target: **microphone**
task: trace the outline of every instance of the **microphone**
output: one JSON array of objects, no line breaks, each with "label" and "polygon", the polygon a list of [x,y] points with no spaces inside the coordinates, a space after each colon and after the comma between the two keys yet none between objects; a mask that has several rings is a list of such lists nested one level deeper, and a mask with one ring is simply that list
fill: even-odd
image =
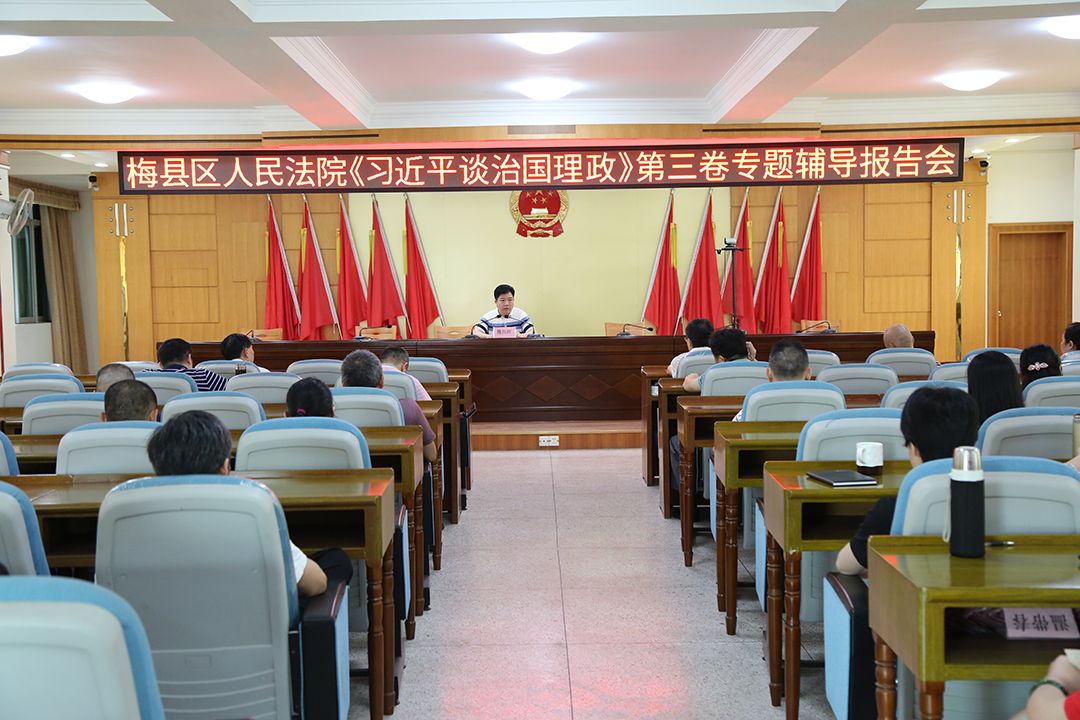
[{"label": "microphone", "polygon": [[625,323],[622,327],[621,331],[614,336],[619,337],[630,337],[634,335],[626,330],[629,327],[633,327],[649,332],[655,332],[655,328],[651,326],[634,323]]},{"label": "microphone", "polygon": [[832,327],[829,321],[825,320],[802,329],[797,330],[795,334],[802,334],[824,325],[825,329],[822,333],[831,334],[836,332]]}]

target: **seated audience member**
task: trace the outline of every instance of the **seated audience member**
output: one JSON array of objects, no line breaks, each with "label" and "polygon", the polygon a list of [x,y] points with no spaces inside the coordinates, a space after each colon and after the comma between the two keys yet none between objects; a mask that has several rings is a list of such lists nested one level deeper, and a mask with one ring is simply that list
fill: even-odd
[{"label": "seated audience member", "polygon": [[[243,361],[254,364],[255,362],[255,355],[254,346],[251,338],[246,335],[239,333],[232,333],[224,338],[220,344],[220,349],[223,359],[228,360],[232,360]],[[269,372],[265,369],[257,365],[259,372]]]},{"label": "seated audience member", "polygon": [[[403,373],[407,373],[409,365],[409,357],[408,353],[404,348],[396,347],[386,348],[381,357],[382,367],[384,371],[395,371]],[[416,389],[417,399],[425,401],[432,399],[417,377],[410,376]]]},{"label": "seated audience member", "polygon": [[510,328],[516,330],[518,337],[524,337],[535,334],[536,331],[528,315],[523,309],[515,307],[515,291],[513,287],[507,284],[500,284],[494,289],[495,308],[482,316],[478,323],[473,326],[471,333],[476,336],[485,337],[492,336],[495,328]]},{"label": "seated audience member", "polygon": [[1050,346],[1043,344],[1037,344],[1025,348],[1020,354],[1020,376],[1022,387],[1025,387],[1033,381],[1047,377],[1061,376],[1061,364],[1059,356]]},{"label": "seated audience member", "polygon": [[[383,370],[380,361],[372,352],[365,350],[355,350],[346,357],[342,364],[341,383],[343,387],[370,387],[379,388],[383,387]],[[423,453],[426,461],[430,463],[437,458],[436,437],[421,409],[414,400],[407,398],[399,399],[403,412],[405,425],[421,426],[423,438]]]},{"label": "seated audience member", "polygon": [[[175,416],[152,434],[148,444],[148,454],[156,474],[160,476],[202,474],[229,474],[229,460],[231,449],[231,434],[216,417],[204,411],[194,410]],[[327,589],[328,578],[348,582],[352,576],[352,563],[344,552],[337,548],[323,550],[309,558],[290,541],[292,559],[298,592],[304,598],[320,594]]]},{"label": "seated audience member", "polygon": [[227,381],[225,377],[203,368],[193,368],[190,343],[180,338],[172,338],[163,342],[158,349],[158,360],[163,372],[179,372],[187,375],[194,380],[199,391],[221,391],[225,389]]},{"label": "seated audience member", "polygon": [[134,373],[129,366],[119,363],[110,363],[101,367],[96,374],[96,382],[95,391],[105,393],[115,383],[127,380],[134,380]]},{"label": "seated audience member", "polygon": [[1080,350],[1080,323],[1074,322],[1064,328],[1060,349],[1061,354],[1064,355],[1065,353]]},{"label": "seated audience member", "polygon": [[[910,397],[903,408],[900,425],[912,468],[935,459],[951,458],[956,447],[975,444],[980,424],[978,408],[974,399],[966,392],[952,388],[930,386],[917,389]],[[843,574],[854,575],[865,573],[867,565],[867,541],[871,535],[889,535],[897,501],[895,496],[878,500],[862,522],[855,535],[841,551],[837,559],[836,569]]]},{"label": "seated audience member", "polygon": [[287,392],[286,401],[286,417],[334,417],[334,402],[330,388],[321,380],[317,378],[303,378],[292,385]]},{"label": "seated audience member", "polygon": [[904,324],[896,324],[886,329],[883,334],[883,343],[885,348],[914,348],[914,339],[912,334]]},{"label": "seated audience member", "polygon": [[677,372],[679,363],[688,355],[692,353],[703,353],[708,350],[710,338],[714,330],[713,324],[708,319],[698,318],[688,322],[684,332],[687,351],[679,354],[673,358],[668,367],[668,373],[671,377],[675,377]]},{"label": "seated audience member", "polygon": [[1012,720],[1080,720],[1080,671],[1066,655],[1059,655],[1049,666],[1045,678],[1034,685],[1030,693],[1024,712],[1015,716]]},{"label": "seated audience member", "polygon": [[[715,331],[709,338],[709,347],[716,363],[730,362],[741,360],[756,360],[756,350],[752,344],[746,340],[746,335],[743,330],[731,327],[726,327]],[[700,392],[700,374],[692,373],[684,379],[683,388],[689,392]]]},{"label": "seated audience member", "polygon": [[104,405],[104,411],[101,416],[102,420],[106,422],[129,421],[157,421],[159,413],[155,393],[149,385],[136,380],[126,380],[114,384],[105,392]]},{"label": "seated audience member", "polygon": [[1010,409],[1024,407],[1019,378],[1015,365],[1011,358],[998,351],[985,351],[975,356],[969,361],[967,371],[968,393],[975,399],[979,412],[979,420],[980,424],[993,414]]}]

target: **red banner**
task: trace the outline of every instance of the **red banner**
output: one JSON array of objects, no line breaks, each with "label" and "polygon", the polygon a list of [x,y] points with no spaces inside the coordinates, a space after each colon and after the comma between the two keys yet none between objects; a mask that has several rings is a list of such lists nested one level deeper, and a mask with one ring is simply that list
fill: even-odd
[{"label": "red banner", "polygon": [[375,145],[341,150],[274,149],[265,151],[119,152],[120,192],[134,194],[172,193],[319,192],[386,192],[482,189],[676,187],[820,184],[962,180],[963,171],[963,138],[872,141],[823,141],[728,144],[674,144],[669,141],[629,145],[488,147],[388,147]]}]

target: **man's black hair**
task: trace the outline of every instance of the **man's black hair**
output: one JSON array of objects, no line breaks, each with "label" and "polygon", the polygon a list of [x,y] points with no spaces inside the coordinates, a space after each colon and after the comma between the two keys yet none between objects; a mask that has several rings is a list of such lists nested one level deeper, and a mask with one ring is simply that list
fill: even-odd
[{"label": "man's black hair", "polygon": [[690,342],[692,348],[705,347],[709,345],[710,337],[713,333],[714,327],[710,320],[703,318],[698,318],[690,321],[687,325],[685,331],[685,336]]},{"label": "man's black hair", "polygon": [[746,335],[743,330],[731,327],[726,327],[715,331],[709,339],[709,346],[715,358],[719,362],[721,358],[728,360],[745,358],[747,353],[746,340]]},{"label": "man's black hair", "polygon": [[1070,342],[1073,344],[1074,348],[1080,350],[1080,322],[1072,322],[1064,328],[1063,338],[1066,342]]},{"label": "man's black hair", "polygon": [[772,345],[769,358],[769,366],[775,380],[801,380],[809,366],[809,359],[805,348],[800,341],[785,339]]},{"label": "man's black hair", "polygon": [[382,363],[392,365],[408,363],[409,358],[408,352],[405,348],[399,347],[387,347],[382,353],[380,358]]},{"label": "man's black hair", "polygon": [[171,364],[182,364],[191,353],[191,346],[189,342],[180,338],[172,338],[164,341],[159,345],[157,353],[159,363],[163,366]]},{"label": "man's black hair", "polygon": [[231,451],[231,435],[222,422],[212,414],[199,410],[191,410],[175,416],[152,434],[147,447],[149,458],[157,475],[219,474]]},{"label": "man's black hair", "polygon": [[239,359],[244,351],[248,348],[252,346],[252,340],[247,336],[240,333],[232,333],[224,338],[220,344],[220,351],[223,358],[227,360],[232,360]]},{"label": "man's black hair", "polygon": [[143,382],[135,380],[126,380],[115,383],[108,388],[104,396],[104,408],[108,421],[147,420],[157,404],[155,393],[151,387]]},{"label": "man's black hair", "polygon": [[500,284],[495,288],[494,293],[494,299],[497,300],[502,294],[508,293],[515,297],[516,294],[514,288],[508,284]]},{"label": "man's black hair", "polygon": [[975,400],[966,392],[953,388],[928,386],[921,388],[912,393],[904,405],[900,423],[900,429],[906,444],[914,446],[924,462],[945,458],[951,458],[956,447],[976,444],[979,427],[979,411]]}]

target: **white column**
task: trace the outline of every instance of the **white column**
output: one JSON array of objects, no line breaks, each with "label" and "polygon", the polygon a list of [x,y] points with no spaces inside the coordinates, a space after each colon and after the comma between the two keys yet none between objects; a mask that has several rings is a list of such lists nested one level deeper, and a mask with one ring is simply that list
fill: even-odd
[{"label": "white column", "polygon": [[1074,148],[1073,153],[1074,164],[1073,181],[1073,268],[1072,291],[1072,317],[1073,321],[1080,319],[1080,133],[1074,136]]},{"label": "white column", "polygon": [[[2,307],[3,341],[4,356],[0,359],[4,368],[16,363],[16,330],[15,325],[13,269],[11,240],[5,221],[0,223],[0,303]],[[0,198],[9,200],[9,189],[8,180],[10,167],[7,152],[0,151]]]}]

